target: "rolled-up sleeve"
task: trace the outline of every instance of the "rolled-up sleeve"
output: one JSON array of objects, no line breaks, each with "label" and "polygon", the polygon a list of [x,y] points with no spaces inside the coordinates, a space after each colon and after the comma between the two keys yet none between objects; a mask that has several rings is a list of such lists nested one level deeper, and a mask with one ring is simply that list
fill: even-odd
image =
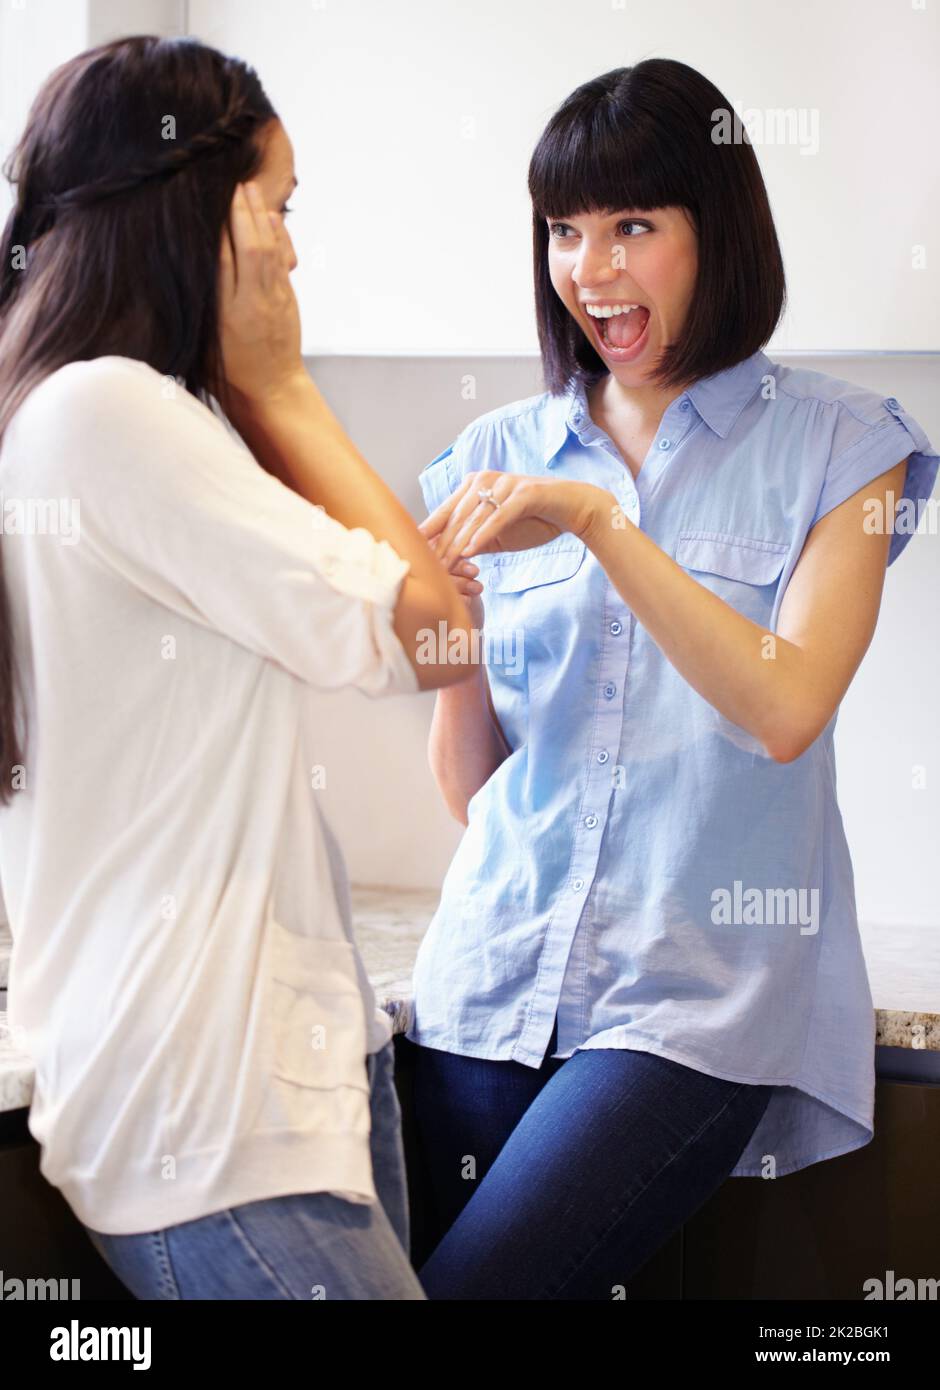
[{"label": "rolled-up sleeve", "polygon": [[112,357],[72,364],[55,375],[41,401],[40,436],[45,452],[69,458],[68,483],[80,507],[80,543],[95,551],[100,560],[169,609],[217,631],[311,685],[325,690],[352,686],[371,696],[418,690],[417,676],[393,628],[394,609],[409,563],[362,527],[347,528],[267,473],[206,406],[147,367],[128,359]]},{"label": "rolled-up sleeve", "polygon": [[812,523],[816,522],[855,493],[904,459],[909,459],[902,498],[895,500],[894,530],[891,538],[888,561],[889,566],[901,554],[915,530],[935,485],[940,459],[918,422],[892,397],[887,397],[864,420],[848,410],[842,409],[831,457]]}]

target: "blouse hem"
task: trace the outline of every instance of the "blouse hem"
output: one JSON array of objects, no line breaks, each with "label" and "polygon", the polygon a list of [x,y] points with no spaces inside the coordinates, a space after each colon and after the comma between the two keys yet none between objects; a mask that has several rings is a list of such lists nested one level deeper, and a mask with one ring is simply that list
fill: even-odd
[{"label": "blouse hem", "polygon": [[[722,1071],[691,1057],[677,1049],[665,1047],[646,1035],[630,1033],[630,1043],[621,1045],[593,1045],[589,1043],[578,1045],[573,1051],[630,1050],[657,1055],[713,1077],[741,1083],[794,1089],[825,1105],[850,1122],[859,1126],[862,1133],[855,1141],[817,1155],[801,1155],[776,1168],[776,1176],[781,1177],[816,1163],[848,1153],[869,1143],[874,1135],[872,1118],[861,1116],[843,1103],[837,1102],[805,1081],[786,1078],[753,1077],[734,1072]],[[480,1057],[484,1060],[503,1061],[507,1058],[465,1052],[450,1042],[427,1043],[412,1035],[413,1029],[405,1036],[417,1045],[455,1052],[459,1055]],[[745,1168],[736,1165],[729,1177],[764,1177],[763,1170],[757,1165]]]},{"label": "blouse hem", "polygon": [[[58,1188],[80,1222],[97,1233],[113,1235],[139,1234],[207,1217],[232,1207],[284,1196],[328,1191],[358,1205],[374,1205],[377,1199],[373,1178],[369,1135],[354,1136],[288,1130],[286,1139],[265,1131],[251,1135],[233,1147],[199,1151],[200,1164],[208,1162],[214,1152],[225,1157],[225,1168],[216,1179],[196,1191],[168,1191],[151,1169],[122,1168],[119,1173],[103,1173],[92,1181],[67,1179],[57,1182],[47,1174],[43,1175]],[[142,1196],[149,1186],[153,1195]]]}]

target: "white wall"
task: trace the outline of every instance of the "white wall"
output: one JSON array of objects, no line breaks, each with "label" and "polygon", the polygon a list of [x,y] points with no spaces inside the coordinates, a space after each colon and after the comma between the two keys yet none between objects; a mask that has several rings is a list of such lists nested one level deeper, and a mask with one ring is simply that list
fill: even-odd
[{"label": "white wall", "polygon": [[[114,37],[133,33],[180,34],[185,32],[186,0],[0,0],[0,161],[4,161],[23,130],[33,100],[43,82],[56,67],[82,51]],[[12,202],[11,191],[5,179],[0,180],[0,223],[4,222]]]},{"label": "white wall", "polygon": [[[4,161],[25,125],[29,107],[42,83],[54,68],[87,46],[88,18],[87,0],[41,0],[29,4],[0,0],[0,161]],[[4,178],[0,183],[0,223],[5,221],[12,202],[9,186]]]},{"label": "white wall", "polygon": [[531,151],[549,116],[569,93],[590,77],[655,56],[681,60],[706,74],[747,122],[771,198],[793,298],[773,347],[807,350],[937,350],[940,259],[926,252],[940,217],[940,181],[931,177],[939,132],[936,100],[940,5],[912,0],[789,0],[781,7],[738,0],[234,0],[189,0],[189,31],[255,65],[294,142],[299,180],[291,228],[306,251],[295,279],[304,316],[304,352],[382,355],[529,353],[537,350],[531,311],[530,224],[525,175]]}]

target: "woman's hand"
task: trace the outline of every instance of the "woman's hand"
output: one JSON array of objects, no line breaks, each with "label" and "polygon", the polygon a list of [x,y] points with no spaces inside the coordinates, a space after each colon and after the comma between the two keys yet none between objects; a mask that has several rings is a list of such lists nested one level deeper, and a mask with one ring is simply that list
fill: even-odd
[{"label": "woman's hand", "polygon": [[[526,549],[544,544],[567,530],[585,540],[601,525],[609,525],[617,503],[611,492],[591,484],[488,470],[468,473],[459,488],[418,526],[433,544],[439,559],[450,570],[458,559],[483,552]],[[480,489],[491,489],[498,508],[477,494]]]},{"label": "woman's hand", "polygon": [[238,406],[250,407],[255,402],[271,400],[300,375],[306,375],[302,362],[299,311],[289,276],[291,252],[282,217],[268,210],[257,184],[252,182],[237,186],[230,212],[231,238],[223,230],[219,271],[219,327],[225,382]]},{"label": "woman's hand", "polygon": [[[481,597],[483,586],[476,578],[479,572],[479,567],[468,560],[460,559],[452,566],[451,573],[455,586],[465,601],[470,611],[473,629],[482,629],[484,618],[483,603]],[[432,540],[431,547],[436,552],[436,544]]]}]

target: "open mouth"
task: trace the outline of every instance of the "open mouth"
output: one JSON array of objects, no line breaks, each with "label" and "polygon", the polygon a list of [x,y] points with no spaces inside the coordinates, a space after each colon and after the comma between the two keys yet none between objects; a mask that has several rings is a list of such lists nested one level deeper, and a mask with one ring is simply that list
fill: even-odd
[{"label": "open mouth", "polygon": [[583,306],[590,321],[599,350],[606,357],[619,361],[633,360],[642,351],[647,339],[651,313],[645,305]]}]

